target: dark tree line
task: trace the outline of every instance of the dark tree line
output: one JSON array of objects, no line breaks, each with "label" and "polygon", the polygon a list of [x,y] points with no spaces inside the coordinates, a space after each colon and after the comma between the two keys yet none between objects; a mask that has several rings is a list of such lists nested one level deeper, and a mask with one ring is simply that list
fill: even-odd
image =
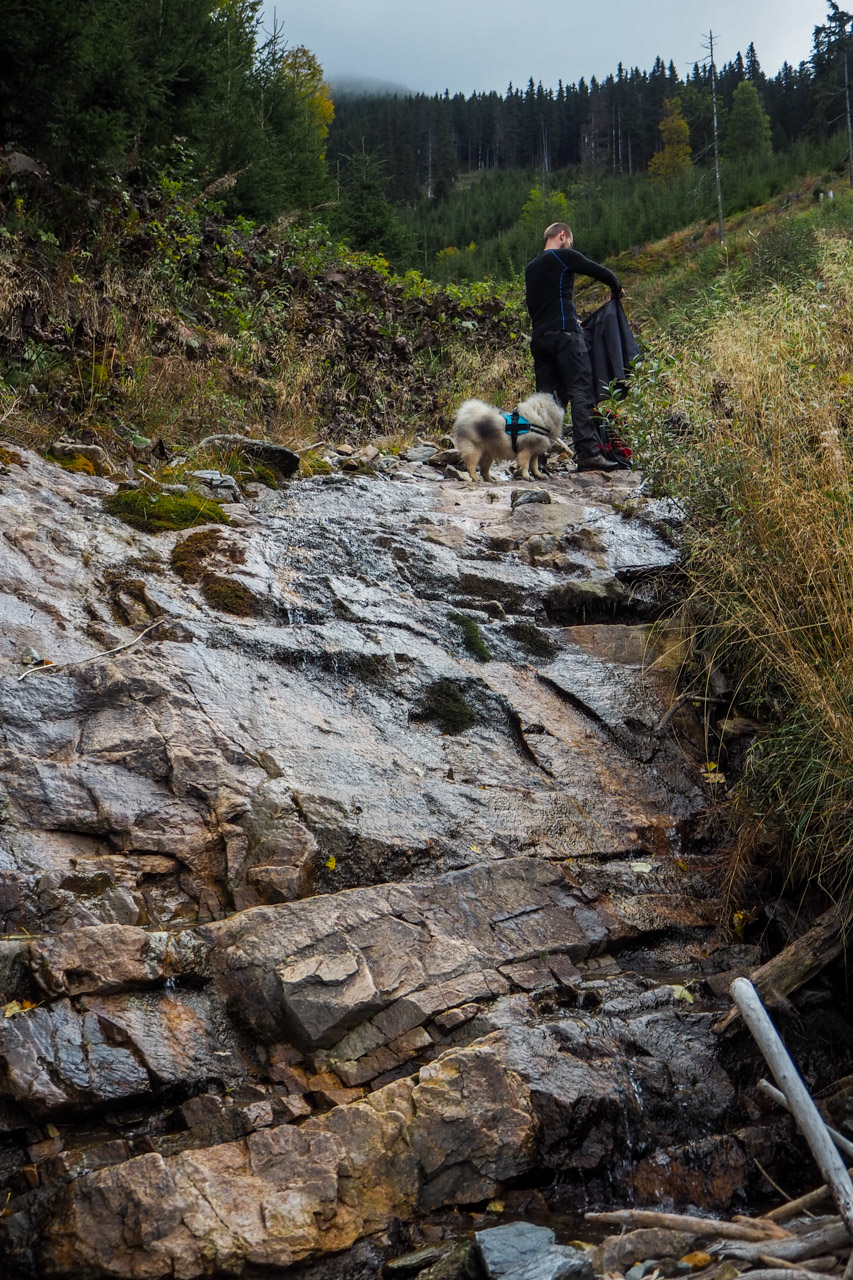
[{"label": "dark tree line", "polygon": [[0,9],[0,156],[16,151],[35,158],[57,183],[95,194],[132,169],[145,174],[163,165],[163,153],[178,140],[199,183],[237,174],[231,200],[236,210],[265,218],[317,200],[328,192],[324,141],[333,110],[318,65],[308,50],[288,48],[281,32],[263,33],[260,22],[261,0],[48,0],[5,0]]},{"label": "dark tree line", "polygon": [[[579,165],[619,175],[645,172],[660,143],[659,129],[667,101],[677,99],[689,128],[693,159],[701,163],[710,155],[713,142],[712,80],[710,64],[696,64],[684,80],[658,56],[650,72],[620,67],[605,79],[547,88],[530,80],[525,90],[510,85],[504,94],[382,96],[346,97],[336,101],[336,118],[329,137],[329,160],[343,170],[352,153],[365,150],[382,157],[390,178],[389,195],[400,202],[412,202],[425,194],[439,198],[460,175],[482,170],[525,168],[549,172]],[[773,78],[762,72],[754,46],[716,71],[718,108],[724,123],[739,84],[746,80],[755,86],[770,120],[774,148],[779,151],[804,138],[823,140],[842,125],[844,89],[843,52],[850,45],[850,72],[853,76],[853,47],[849,17],[831,0],[827,25],[815,29],[814,56],[795,68],[786,63]]]},{"label": "dark tree line", "polygon": [[[309,50],[286,45],[286,31],[263,31],[260,0],[7,0],[0,7],[0,222],[15,217],[21,159],[49,175],[53,191],[73,194],[78,207],[116,186],[144,187],[154,175],[173,174],[201,189],[230,175],[220,186],[228,211],[267,221],[284,212],[321,206],[329,226],[357,247],[381,250],[401,262],[423,238],[387,207],[387,196],[410,213],[425,195],[433,211],[464,174],[529,172],[624,176],[644,174],[661,143],[660,124],[675,103],[688,128],[693,162],[704,163],[712,148],[711,68],[697,64],[685,79],[659,57],[649,72],[619,66],[612,76],[547,88],[530,80],[526,87],[471,95],[340,97],[334,108],[320,68]],[[813,57],[796,68],[786,65],[772,79],[763,73],[753,47],[719,70],[717,79],[723,120],[744,81],[755,89],[767,114],[777,151],[807,137],[819,141],[845,126],[845,90],[853,59],[851,17],[830,0],[827,22],[816,30]]]}]

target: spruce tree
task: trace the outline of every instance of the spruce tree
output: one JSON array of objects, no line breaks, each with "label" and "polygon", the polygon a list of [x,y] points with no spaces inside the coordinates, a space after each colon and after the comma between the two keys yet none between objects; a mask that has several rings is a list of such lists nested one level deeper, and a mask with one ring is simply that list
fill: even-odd
[{"label": "spruce tree", "polygon": [[735,89],[725,135],[723,152],[726,159],[740,161],[761,161],[767,159],[772,153],[770,121],[762,105],[755,85],[744,79]]},{"label": "spruce tree", "polygon": [[411,254],[413,247],[408,233],[392,204],[388,200],[385,193],[385,177],[381,161],[367,151],[354,152],[348,159],[346,173],[336,214],[332,219],[335,229],[353,248],[384,256],[396,265]]},{"label": "spruce tree", "polygon": [[0,64],[0,148],[18,149],[44,163],[55,181],[86,192],[106,189],[132,169],[148,180],[163,166],[167,150],[180,138],[181,178],[204,185],[231,172],[242,175],[229,199],[235,211],[270,218],[284,211],[316,202],[326,193],[325,140],[332,105],[316,60],[305,49],[288,49],[280,30],[264,41],[260,26],[261,0],[75,0],[6,0],[0,7],[0,48],[10,53]]}]

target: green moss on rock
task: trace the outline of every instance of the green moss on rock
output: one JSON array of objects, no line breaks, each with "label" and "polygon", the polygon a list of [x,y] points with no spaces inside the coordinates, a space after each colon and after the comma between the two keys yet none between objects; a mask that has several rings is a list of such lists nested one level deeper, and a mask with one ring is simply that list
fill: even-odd
[{"label": "green moss on rock", "polygon": [[515,622],[507,628],[508,632],[529,655],[550,659],[559,651],[559,647],[549,634],[530,622]]},{"label": "green moss on rock", "polygon": [[263,611],[262,603],[258,596],[241,582],[224,576],[208,573],[202,579],[202,593],[206,602],[213,607],[243,617],[259,616]]},{"label": "green moss on rock", "polygon": [[488,662],[492,660],[492,654],[485,642],[476,621],[468,615],[452,612],[449,616],[451,621],[461,629],[465,647],[471,655],[481,662]]},{"label": "green moss on rock", "polygon": [[456,735],[464,732],[475,724],[478,718],[474,710],[464,697],[458,684],[451,679],[443,678],[438,680],[427,689],[419,709],[413,713],[413,719],[435,722],[443,732],[449,735]]},{"label": "green moss on rock", "polygon": [[187,528],[200,524],[211,523],[230,524],[228,517],[215,502],[191,493],[181,494],[163,493],[147,489],[119,490],[104,500],[104,509],[110,514],[142,532],[156,533]]},{"label": "green moss on rock", "polygon": [[317,452],[309,451],[301,456],[300,463],[300,469],[303,475],[307,476],[331,474],[332,470],[331,464]]},{"label": "green moss on rock", "polygon": [[81,454],[75,454],[70,457],[58,457],[49,452],[46,456],[49,461],[69,472],[92,475],[96,474],[95,466],[89,458]]},{"label": "green moss on rock", "polygon": [[252,464],[252,471],[256,480],[265,486],[273,490],[278,490],[279,486],[277,478],[274,472],[269,467],[257,462]]},{"label": "green moss on rock", "polygon": [[245,551],[235,543],[225,539],[220,529],[208,527],[197,531],[176,542],[170,557],[171,569],[186,583],[198,583],[206,574],[209,560],[214,556],[228,559],[233,563],[243,563],[245,559]]}]

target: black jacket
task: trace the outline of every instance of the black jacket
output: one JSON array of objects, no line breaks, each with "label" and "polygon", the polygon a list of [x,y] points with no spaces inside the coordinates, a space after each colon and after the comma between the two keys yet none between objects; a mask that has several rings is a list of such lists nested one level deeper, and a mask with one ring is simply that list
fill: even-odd
[{"label": "black jacket", "polygon": [[600,307],[583,321],[581,326],[592,366],[596,402],[605,397],[612,382],[619,382],[623,391],[630,375],[630,364],[640,353],[640,348],[630,329],[621,302],[614,297]]}]

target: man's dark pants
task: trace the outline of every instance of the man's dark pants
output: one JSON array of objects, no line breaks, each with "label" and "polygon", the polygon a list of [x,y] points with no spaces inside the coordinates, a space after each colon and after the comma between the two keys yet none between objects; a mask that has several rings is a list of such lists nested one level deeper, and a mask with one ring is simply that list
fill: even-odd
[{"label": "man's dark pants", "polygon": [[593,374],[583,333],[561,330],[547,332],[531,341],[531,346],[537,391],[553,393],[561,404],[571,406],[572,434],[576,454],[582,458],[601,452],[602,441],[593,419],[595,403]]}]

